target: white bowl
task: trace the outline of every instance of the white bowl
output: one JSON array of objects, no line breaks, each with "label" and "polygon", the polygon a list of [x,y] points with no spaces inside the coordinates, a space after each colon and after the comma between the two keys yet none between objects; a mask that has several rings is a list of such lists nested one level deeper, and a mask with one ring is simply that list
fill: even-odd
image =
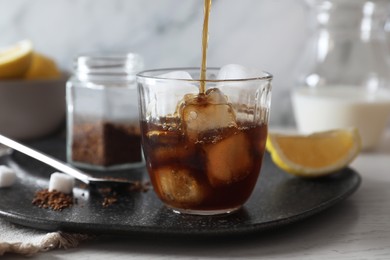
[{"label": "white bowl", "polygon": [[49,134],[58,129],[59,125],[64,122],[66,109],[65,92],[65,86],[68,75],[64,74],[60,79],[42,80],[0,80],[0,134],[1,134],[13,139],[24,140],[42,137]]}]

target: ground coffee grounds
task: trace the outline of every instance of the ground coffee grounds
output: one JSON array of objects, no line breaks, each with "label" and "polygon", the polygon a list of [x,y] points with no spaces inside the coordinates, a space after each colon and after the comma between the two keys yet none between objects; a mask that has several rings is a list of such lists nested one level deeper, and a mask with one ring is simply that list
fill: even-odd
[{"label": "ground coffee grounds", "polygon": [[53,191],[49,191],[48,189],[44,189],[36,192],[32,202],[33,205],[43,208],[48,209],[48,208],[57,211],[61,211],[66,208],[71,207],[74,203],[75,202],[72,195],[66,194],[55,190]]},{"label": "ground coffee grounds", "polygon": [[93,123],[75,124],[73,128],[72,153],[72,159],[74,162],[78,162],[101,166],[109,166],[132,163],[142,162],[141,147],[141,136],[138,127],[133,125],[119,124],[115,124],[107,122],[97,122]]}]

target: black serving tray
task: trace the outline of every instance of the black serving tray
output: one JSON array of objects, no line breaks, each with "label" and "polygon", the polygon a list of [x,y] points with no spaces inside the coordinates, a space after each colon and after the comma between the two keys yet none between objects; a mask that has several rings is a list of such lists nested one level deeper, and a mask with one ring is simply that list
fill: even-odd
[{"label": "black serving tray", "polygon": [[[116,203],[107,207],[102,206],[103,196],[98,192],[80,184],[74,190],[74,196],[79,200],[77,204],[60,212],[41,208],[32,205],[32,200],[35,192],[41,189],[48,188],[49,177],[55,170],[16,151],[0,157],[0,164],[10,165],[17,172],[18,180],[12,187],[0,189],[0,217],[17,224],[42,230],[115,234],[139,234],[180,235],[231,235],[262,231],[266,229],[282,226],[296,222],[318,213],[351,195],[360,186],[361,178],[353,169],[345,168],[331,176],[318,179],[306,179],[290,176],[274,165],[268,153],[265,155],[260,177],[253,193],[249,200],[241,210],[229,215],[205,216],[198,216],[179,214],[173,212],[162,204],[152,190],[145,192],[124,192]],[[28,145],[60,159],[65,161],[65,138],[51,138],[30,143]],[[125,171],[94,173],[106,176],[111,174],[120,177],[124,176],[140,180],[148,179],[145,169],[135,171]]]}]

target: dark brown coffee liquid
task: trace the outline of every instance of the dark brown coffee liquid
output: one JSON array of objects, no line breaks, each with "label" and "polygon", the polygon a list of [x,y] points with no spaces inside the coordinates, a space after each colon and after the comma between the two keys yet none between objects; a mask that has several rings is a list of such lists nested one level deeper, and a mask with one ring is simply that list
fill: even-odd
[{"label": "dark brown coffee liquid", "polygon": [[195,142],[191,141],[182,133],[179,120],[174,118],[161,118],[161,124],[142,123],[146,163],[155,191],[163,202],[174,207],[184,209],[189,208],[193,210],[214,210],[232,208],[242,205],[249,197],[256,183],[261,166],[267,133],[267,126],[242,123],[238,123],[238,128],[227,128],[210,131],[202,134],[201,140]]}]

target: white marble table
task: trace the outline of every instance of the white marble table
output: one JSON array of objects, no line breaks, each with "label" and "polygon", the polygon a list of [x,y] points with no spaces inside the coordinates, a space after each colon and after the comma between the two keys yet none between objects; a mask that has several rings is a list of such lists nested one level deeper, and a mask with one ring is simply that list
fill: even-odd
[{"label": "white marble table", "polygon": [[[78,248],[67,250],[56,250],[40,254],[31,259],[158,259],[196,259],[213,258],[230,259],[234,258],[251,259],[351,259],[390,259],[390,134],[389,132],[377,151],[363,153],[353,162],[352,167],[360,173],[363,179],[361,187],[350,198],[319,214],[297,223],[264,233],[260,233],[238,240],[185,241],[184,239],[180,241],[168,239],[106,236],[82,243]],[[15,255],[6,255],[3,259],[26,259]]]}]

